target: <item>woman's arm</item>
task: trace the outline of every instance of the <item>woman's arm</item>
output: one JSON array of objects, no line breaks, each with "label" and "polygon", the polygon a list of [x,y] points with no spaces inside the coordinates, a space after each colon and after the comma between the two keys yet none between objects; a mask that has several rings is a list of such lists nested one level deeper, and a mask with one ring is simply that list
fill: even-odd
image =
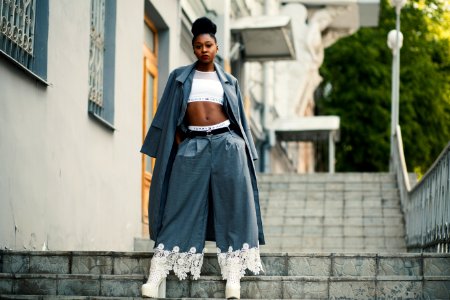
[{"label": "woman's arm", "polygon": [[185,133],[178,127],[177,127],[175,135],[175,139],[176,145],[179,145],[186,137]]}]

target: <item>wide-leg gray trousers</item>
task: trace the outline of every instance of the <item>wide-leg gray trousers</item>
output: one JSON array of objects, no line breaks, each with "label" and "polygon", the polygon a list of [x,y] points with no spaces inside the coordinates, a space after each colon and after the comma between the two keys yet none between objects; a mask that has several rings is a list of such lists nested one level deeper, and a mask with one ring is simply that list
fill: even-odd
[{"label": "wide-leg gray trousers", "polygon": [[[230,130],[227,132],[215,135],[188,138],[178,145],[178,149],[171,173],[161,229],[155,244],[160,256],[173,256],[169,263],[169,269],[183,268],[174,260],[188,256],[187,262],[180,261],[185,265],[185,269],[178,274],[181,280],[189,270],[198,278],[202,262],[205,243],[207,226],[213,225],[220,265],[225,266],[232,257],[241,261],[241,267],[243,271],[247,268],[257,274],[262,268],[259,256],[258,233],[257,221],[250,172],[248,166],[245,141],[235,132]],[[213,213],[213,224],[208,224],[208,216]],[[223,278],[227,277],[222,268]]]},{"label": "wide-leg gray trousers", "polygon": [[252,184],[248,165],[245,141],[235,132],[231,130],[227,132],[210,136],[187,138],[179,145],[170,176],[166,204],[162,221],[162,226],[155,244],[155,257],[160,259],[151,262],[161,265],[157,267],[167,274],[172,269],[180,279],[185,279],[190,271],[194,279],[199,278],[202,264],[206,237],[207,227],[213,227],[217,248],[219,264],[223,279],[235,276],[244,276],[246,268],[256,274],[263,270],[259,254],[258,235],[258,229]]}]

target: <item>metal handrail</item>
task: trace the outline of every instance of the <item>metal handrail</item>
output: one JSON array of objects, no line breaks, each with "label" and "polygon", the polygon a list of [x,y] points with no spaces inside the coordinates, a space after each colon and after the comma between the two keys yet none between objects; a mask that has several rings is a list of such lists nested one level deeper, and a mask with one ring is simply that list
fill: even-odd
[{"label": "metal handrail", "polygon": [[420,181],[411,189],[405,161],[400,126],[397,126],[394,142],[393,165],[399,186],[402,210],[405,218],[406,232],[406,244],[409,251],[449,253],[450,239],[450,141]]}]

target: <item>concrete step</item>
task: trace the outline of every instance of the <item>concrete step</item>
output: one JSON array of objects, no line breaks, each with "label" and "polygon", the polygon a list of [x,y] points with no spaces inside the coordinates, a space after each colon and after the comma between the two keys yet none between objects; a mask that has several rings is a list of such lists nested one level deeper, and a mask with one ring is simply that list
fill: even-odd
[{"label": "concrete step", "polygon": [[[272,217],[272,216],[297,217],[305,217],[305,218],[313,216],[318,217],[329,215],[348,217],[357,217],[364,218],[365,216],[376,217],[380,217],[387,216],[391,217],[402,218],[403,216],[400,208],[391,208],[379,209],[356,207],[342,209],[336,208],[325,209],[323,208],[308,208],[300,209],[294,208],[290,209],[278,208],[264,209],[263,207],[262,214],[263,216]],[[317,205],[320,206],[319,202]]]},{"label": "concrete step", "polygon": [[310,182],[314,183],[321,182],[368,182],[394,182],[396,179],[394,173],[352,173],[334,173],[333,174],[327,173],[298,174],[258,174],[258,182],[262,183],[271,182]]},{"label": "concrete step", "polygon": [[398,192],[398,188],[394,184],[390,184],[368,183],[344,183],[346,182],[338,183],[309,183],[287,182],[278,182],[274,183],[263,183],[258,185],[259,189],[264,192],[270,191],[271,192],[281,192],[287,189],[293,191],[306,193],[321,192],[334,192],[355,193],[375,191],[379,192],[381,194],[388,194]]},{"label": "concrete step", "polygon": [[[448,299],[450,295],[450,254],[388,254],[362,253],[354,254],[324,253],[318,254],[296,253],[261,254],[266,273],[258,276],[245,276],[242,282],[241,298],[270,299],[296,298],[301,299],[356,298],[381,298],[393,296],[400,298]],[[48,295],[122,297],[140,297],[140,285],[145,282],[151,253],[123,252],[63,252],[1,251],[0,295]],[[172,298],[223,298],[225,282],[221,279],[215,254],[205,254],[204,273],[200,279],[180,281],[173,275],[169,275],[167,297]]]},{"label": "concrete step", "polygon": [[373,226],[345,225],[324,225],[320,223],[314,224],[302,225],[301,227],[293,225],[275,226],[269,226],[265,233],[265,237],[278,237],[283,238],[307,236],[324,237],[364,237],[368,238],[373,237],[393,237],[404,238],[405,234],[404,229],[401,227]]},{"label": "concrete step", "polygon": [[[134,297],[114,297],[92,296],[71,296],[53,295],[49,296],[35,295],[0,295],[0,299],[31,300],[147,300],[150,298]],[[174,300],[194,300],[192,299],[198,300],[202,299],[215,300],[219,300],[217,299],[223,300],[223,298],[185,298],[187,297],[179,298],[167,298],[167,297],[163,299]],[[160,298],[155,298],[158,299]],[[248,299],[251,300],[253,299]]]},{"label": "concrete step", "polygon": [[[449,289],[450,277],[400,276],[381,276],[377,277],[365,276],[341,276],[337,277],[321,276],[314,277],[306,276],[277,276],[255,277],[248,276],[241,280],[241,298],[246,299],[290,299],[294,298],[305,299],[328,299],[332,298],[359,299],[391,298],[394,294],[396,299],[446,299],[450,296]],[[47,295],[121,297],[140,297],[140,287],[145,281],[144,276],[121,276],[121,278],[97,278],[93,275],[49,275],[28,274],[14,276],[12,292],[21,295]],[[199,299],[224,298],[225,282],[218,276],[205,276],[197,280],[178,281],[173,275],[168,276],[166,297],[178,299],[193,298]]]},{"label": "concrete step", "polygon": [[324,225],[337,226],[354,225],[371,226],[369,225],[378,226],[386,226],[403,225],[403,216],[393,215],[395,216],[343,216],[337,213],[335,214],[328,214],[324,216],[317,214],[306,216],[302,215],[285,217],[286,216],[272,216],[268,214],[263,217],[263,224],[265,229],[269,227],[268,225],[306,225],[316,225],[318,222]]},{"label": "concrete step", "polygon": [[[134,297],[120,297],[86,296],[73,296],[53,295],[49,296],[37,295],[0,295],[0,299],[31,300],[147,300],[150,298]],[[185,298],[187,297],[179,298],[167,298],[167,297],[163,299],[172,300],[198,300],[202,299],[215,300],[223,300],[223,298]],[[247,300],[253,300],[252,298]],[[295,299],[294,297],[290,299]],[[297,300],[302,300],[301,298]]]},{"label": "concrete step", "polygon": [[[400,199],[401,198],[397,197],[390,199],[374,196],[363,196],[350,199],[350,198],[345,199],[345,198],[339,196],[339,193],[332,193],[323,195],[318,199],[294,198],[291,199],[287,197],[284,198],[280,197],[273,197],[260,195],[261,206],[278,207],[303,207],[307,205],[313,205],[319,202],[326,204],[337,206],[338,205],[345,207],[361,206],[371,208],[379,208],[396,207],[400,207]],[[270,200],[275,199],[272,201]]]},{"label": "concrete step", "polygon": [[340,227],[328,226],[323,228],[319,225],[312,227],[304,227],[297,230],[299,231],[286,232],[286,228],[284,228],[284,232],[280,233],[272,231],[275,228],[270,228],[271,230],[266,231],[265,239],[270,241],[272,238],[285,239],[289,239],[306,237],[323,238],[347,238],[358,237],[367,239],[374,238],[393,238],[404,239],[405,233],[401,228],[394,229],[388,233],[384,227],[376,227],[370,228],[358,226],[346,227],[338,226]]},{"label": "concrete step", "polygon": [[380,201],[392,200],[399,201],[399,195],[397,190],[387,191],[382,192],[380,191],[356,191],[352,192],[326,191],[297,191],[286,188],[279,191],[272,190],[268,191],[260,190],[260,200],[262,202],[271,200],[276,201],[301,201],[312,200],[310,201],[319,200],[332,200],[361,201],[364,199],[373,198],[371,199],[377,198],[382,200]]},{"label": "concrete step", "polygon": [[[417,267],[412,275],[424,275],[431,276],[450,275],[450,254],[428,253],[398,253],[394,254],[378,253],[363,254],[355,253],[292,253],[279,252],[275,253],[261,253],[262,264],[267,271],[259,276],[280,275],[313,276],[320,275],[335,276],[336,274],[349,275],[343,271],[338,271],[342,267],[339,262],[345,262],[355,265],[362,262],[369,264],[371,271],[370,275],[394,275],[398,273],[403,275],[403,266]],[[81,275],[85,274],[92,275],[148,275],[149,264],[153,253],[149,252],[116,252],[94,251],[22,251],[0,250],[0,273],[7,274],[40,274]],[[215,253],[205,253],[202,271],[202,275],[221,275]],[[376,268],[380,271],[389,269],[391,273],[374,273]],[[305,266],[309,270],[321,270],[318,272],[306,271]],[[330,266],[335,271],[331,274]],[[316,265],[320,260],[320,266]]]},{"label": "concrete step", "polygon": [[[0,299],[31,300],[90,300],[147,300],[150,298],[134,297],[113,297],[91,296],[69,296],[53,295],[49,296],[35,295],[0,295]],[[188,298],[184,297],[182,298],[163,298],[170,300],[191,300],[195,299],[198,300],[202,299],[215,300],[222,300],[225,298]],[[304,298],[300,299],[294,298],[288,298],[294,300],[301,300],[314,299],[312,298]],[[254,299],[247,298],[247,300],[252,300]],[[327,298],[321,298],[323,299],[329,299]],[[156,298],[159,299],[161,298]],[[441,298],[444,299],[446,298]]]},{"label": "concrete step", "polygon": [[[360,218],[350,219],[345,219],[345,224],[335,221],[327,223],[325,218],[319,218],[309,217],[303,219],[298,217],[298,224],[275,225],[269,226],[264,230],[266,237],[271,236],[291,237],[292,236],[302,236],[307,235],[317,230],[325,237],[363,236],[379,236],[404,237],[405,235],[403,227],[393,227],[392,225],[366,224],[360,224],[362,223]],[[299,227],[298,225],[304,225],[303,227]],[[352,230],[356,228],[353,232]]]}]

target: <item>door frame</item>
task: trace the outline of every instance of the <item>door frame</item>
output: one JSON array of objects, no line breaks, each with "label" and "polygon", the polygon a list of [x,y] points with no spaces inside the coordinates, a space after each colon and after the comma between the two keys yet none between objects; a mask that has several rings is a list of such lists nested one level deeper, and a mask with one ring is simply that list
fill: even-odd
[{"label": "door frame", "polygon": [[[147,133],[147,128],[151,122],[149,119],[147,103],[147,97],[148,93],[147,86],[147,76],[148,72],[153,78],[153,89],[152,114],[155,114],[158,103],[157,99],[158,95],[157,86],[158,88],[158,69],[157,65],[158,49],[158,32],[152,21],[144,14],[144,26],[146,26],[153,32],[154,40],[153,42],[154,48],[153,52],[143,41],[143,56],[142,60],[143,64],[142,83],[143,81],[142,94],[142,142],[143,142]],[[141,177],[142,181],[141,188],[141,207],[142,237],[148,237],[149,229],[148,212],[149,194],[149,190],[153,174],[146,171],[146,166],[147,160],[145,154],[142,154],[142,164]],[[153,170],[155,159],[151,157],[151,169]]]}]

